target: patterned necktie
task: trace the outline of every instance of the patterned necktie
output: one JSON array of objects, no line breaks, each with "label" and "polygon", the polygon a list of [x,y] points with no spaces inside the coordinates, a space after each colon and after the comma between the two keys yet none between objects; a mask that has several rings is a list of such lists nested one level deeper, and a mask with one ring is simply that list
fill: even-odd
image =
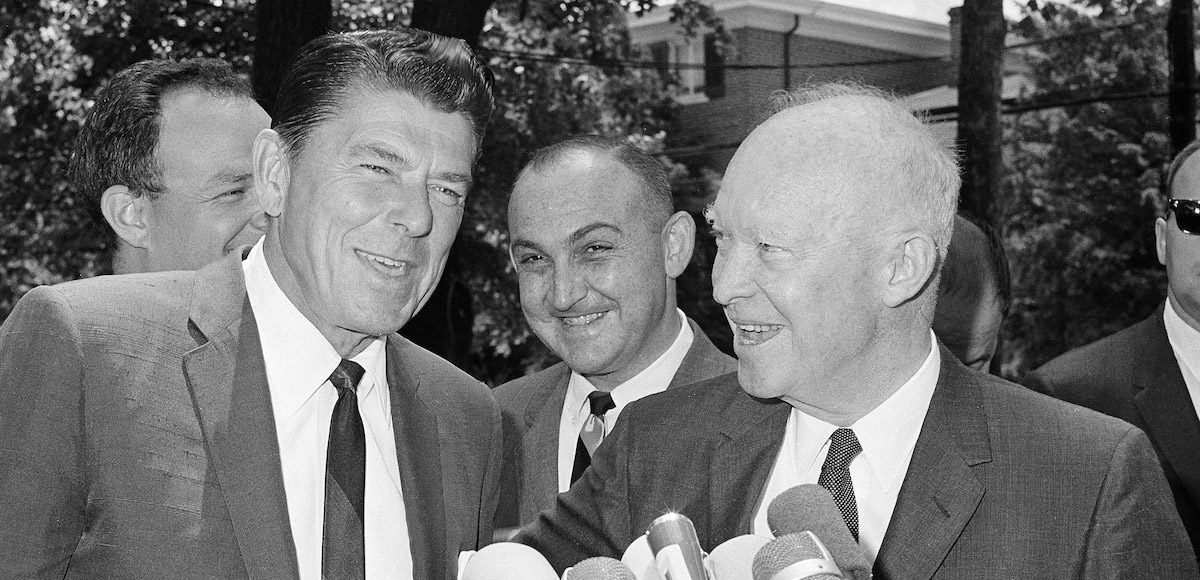
[{"label": "patterned necktie", "polygon": [[343,359],[328,381],[338,390],[338,399],[333,409],[327,450],[322,553],[322,578],[326,580],[365,579],[364,532],[365,448],[365,433],[358,407],[356,390],[365,370],[355,362]]},{"label": "patterned necktie", "polygon": [[852,429],[838,428],[831,434],[829,449],[817,483],[830,492],[849,530],[856,541],[858,540],[859,525],[856,501],[849,466],[851,461],[863,450]]},{"label": "patterned necktie", "polygon": [[575,458],[570,482],[574,483],[591,464],[591,456],[602,440],[605,434],[605,425],[604,414],[615,406],[610,393],[601,391],[594,391],[588,394],[590,414],[584,422],[577,441]]}]

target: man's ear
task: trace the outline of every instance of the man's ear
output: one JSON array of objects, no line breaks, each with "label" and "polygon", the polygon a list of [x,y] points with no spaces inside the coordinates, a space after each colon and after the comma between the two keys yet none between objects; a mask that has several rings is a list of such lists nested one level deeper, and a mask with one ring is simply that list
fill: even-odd
[{"label": "man's ear", "polygon": [[665,270],[668,276],[673,279],[681,275],[690,262],[694,250],[696,229],[694,221],[690,214],[685,211],[679,211],[672,215],[663,227],[662,232],[662,238]]},{"label": "man's ear", "polygon": [[252,149],[255,193],[263,212],[272,217],[278,217],[281,213],[290,181],[290,166],[286,149],[279,134],[271,129],[264,129],[257,136]]},{"label": "man's ear", "polygon": [[1167,230],[1168,224],[1164,218],[1160,217],[1155,220],[1154,226],[1156,243],[1156,251],[1159,262],[1165,266],[1167,263]]},{"label": "man's ear", "polygon": [[918,296],[934,279],[939,259],[939,251],[937,245],[929,235],[923,232],[915,231],[907,233],[901,237],[899,245],[895,247],[889,267],[889,277],[883,294],[885,305],[895,308],[902,305]]},{"label": "man's ear", "polygon": [[109,187],[102,193],[100,203],[101,211],[106,221],[119,238],[133,247],[147,248],[151,216],[150,199],[148,195],[135,196],[126,185],[114,185]]}]

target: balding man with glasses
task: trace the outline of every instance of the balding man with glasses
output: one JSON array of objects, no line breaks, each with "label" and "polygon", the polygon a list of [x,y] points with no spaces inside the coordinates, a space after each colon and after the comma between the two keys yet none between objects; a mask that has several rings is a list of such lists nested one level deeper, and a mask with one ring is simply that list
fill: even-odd
[{"label": "balding man with glasses", "polygon": [[1156,248],[1159,261],[1166,266],[1168,279],[1167,301],[1148,318],[1113,335],[1060,356],[1033,372],[1028,379],[1031,387],[1056,397],[1129,421],[1146,432],[1158,454],[1194,549],[1200,556],[1200,374],[1200,154],[1200,140],[1187,146],[1174,160],[1168,173],[1169,210],[1155,221]]}]

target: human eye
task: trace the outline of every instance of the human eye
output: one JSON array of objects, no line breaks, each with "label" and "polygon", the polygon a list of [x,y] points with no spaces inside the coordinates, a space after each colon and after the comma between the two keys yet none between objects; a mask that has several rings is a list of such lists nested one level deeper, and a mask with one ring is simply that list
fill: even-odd
[{"label": "human eye", "polygon": [[429,189],[431,193],[450,205],[460,205],[465,201],[466,193],[457,188],[441,185],[430,185]]},{"label": "human eye", "polygon": [[362,163],[358,166],[370,173],[381,175],[390,175],[391,171],[387,168],[379,165],[368,163]]}]

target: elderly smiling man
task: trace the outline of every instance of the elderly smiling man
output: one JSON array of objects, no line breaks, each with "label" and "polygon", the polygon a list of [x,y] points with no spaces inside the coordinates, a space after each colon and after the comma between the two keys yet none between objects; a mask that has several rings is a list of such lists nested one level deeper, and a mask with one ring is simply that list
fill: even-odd
[{"label": "elderly smiling man", "polygon": [[516,537],[544,552],[558,569],[595,554],[616,555],[669,507],[691,517],[705,550],[741,533],[769,533],[765,513],[773,497],[796,484],[820,483],[833,493],[846,524],[882,579],[977,578],[1189,578],[1197,574],[1188,542],[1145,434],[1130,425],[965,368],[935,342],[930,327],[939,265],[950,237],[959,182],[953,154],[904,108],[868,90],[836,85],[797,91],[782,101],[782,109],[754,130],[735,153],[710,214],[718,242],[713,289],[735,332],[738,372],[631,404],[581,480]]}]

